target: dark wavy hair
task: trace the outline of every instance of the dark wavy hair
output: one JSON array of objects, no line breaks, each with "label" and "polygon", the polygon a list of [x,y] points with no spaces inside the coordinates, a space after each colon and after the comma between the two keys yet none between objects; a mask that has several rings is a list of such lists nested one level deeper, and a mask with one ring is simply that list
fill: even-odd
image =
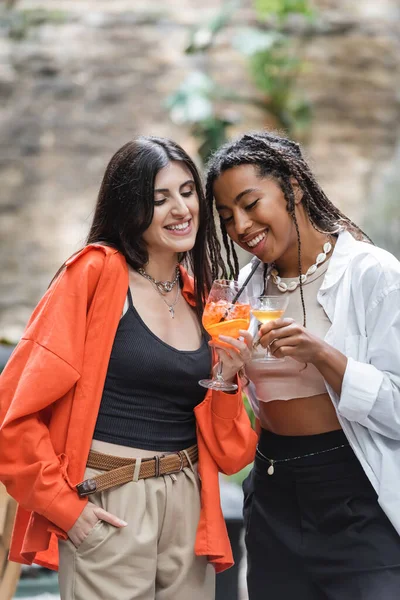
[{"label": "dark wavy hair", "polygon": [[142,236],[152,222],[154,210],[154,186],[157,173],[172,161],[181,162],[192,174],[199,201],[199,226],[194,247],[180,257],[180,261],[185,263],[193,273],[195,284],[196,310],[200,320],[205,298],[216,275],[216,269],[223,264],[220,252],[221,248],[216,236],[212,210],[206,203],[201,178],[193,161],[179,145],[169,139],[150,136],[139,136],[122,146],[111,159],[106,169],[101,185],[92,224],[87,239],[87,244],[100,242],[113,247],[123,254],[128,264],[134,269],[144,266],[148,261],[148,251]]},{"label": "dark wavy hair", "polygon": [[[261,131],[246,134],[231,142],[226,143],[210,158],[207,168],[206,193],[206,199],[211,211],[214,204],[214,194],[213,190],[216,179],[226,170],[245,164],[254,165],[261,177],[272,177],[279,185],[285,197],[287,210],[293,220],[296,229],[298,242],[298,262],[299,276],[302,272],[301,255],[301,240],[295,212],[295,198],[291,178],[296,179],[303,193],[302,203],[308,215],[311,225],[320,233],[336,234],[342,229],[347,229],[358,239],[364,239],[371,241],[365,233],[330,201],[317,182],[302,154],[299,144],[274,132]],[[233,241],[229,239],[224,223],[220,217],[221,233],[227,256],[227,260],[230,276],[238,277],[239,264]],[[300,277],[300,292],[303,309],[304,327],[306,324],[306,313],[304,304],[302,282]],[[265,265],[264,279],[267,272],[268,265]]]}]

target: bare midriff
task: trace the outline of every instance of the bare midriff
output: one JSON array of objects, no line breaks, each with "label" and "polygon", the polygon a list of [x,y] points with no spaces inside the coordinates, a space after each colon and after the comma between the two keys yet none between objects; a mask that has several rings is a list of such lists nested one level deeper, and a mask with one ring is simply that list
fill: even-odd
[{"label": "bare midriff", "polygon": [[315,435],[341,429],[336,413],[329,395],[327,393],[319,395],[305,398],[296,398],[289,400],[277,400],[259,403],[260,413],[260,421],[261,427],[279,435],[297,436],[306,435]]}]

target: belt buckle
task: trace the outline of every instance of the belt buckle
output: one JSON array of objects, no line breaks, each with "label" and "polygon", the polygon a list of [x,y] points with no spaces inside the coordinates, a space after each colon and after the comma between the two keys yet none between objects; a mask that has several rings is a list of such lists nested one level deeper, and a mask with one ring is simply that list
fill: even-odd
[{"label": "belt buckle", "polygon": [[94,493],[96,492],[97,486],[95,479],[92,478],[85,480],[75,486],[80,497],[84,497]]}]

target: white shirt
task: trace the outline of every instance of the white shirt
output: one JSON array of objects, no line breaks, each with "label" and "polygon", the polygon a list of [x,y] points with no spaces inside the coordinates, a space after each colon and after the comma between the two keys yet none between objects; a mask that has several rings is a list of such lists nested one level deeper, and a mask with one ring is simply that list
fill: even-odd
[{"label": "white shirt", "polygon": [[[348,357],[340,398],[326,382],[327,389],[346,437],[378,495],[378,502],[400,535],[400,263],[394,256],[382,249],[367,243],[356,241],[348,231],[341,231],[331,258],[329,267],[318,294],[317,298],[332,324],[325,337],[325,341]],[[263,288],[263,275],[264,265],[260,264],[248,285],[249,295],[261,295]],[[243,282],[251,270],[253,260],[240,271],[239,281]],[[248,391],[252,403],[256,402],[251,384]]]}]

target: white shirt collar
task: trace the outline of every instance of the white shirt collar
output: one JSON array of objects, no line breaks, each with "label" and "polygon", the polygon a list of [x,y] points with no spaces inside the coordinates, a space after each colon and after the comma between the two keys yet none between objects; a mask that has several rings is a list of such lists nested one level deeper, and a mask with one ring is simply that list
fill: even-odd
[{"label": "white shirt collar", "polygon": [[341,278],[344,274],[349,264],[351,258],[357,251],[357,242],[350,232],[346,230],[342,230],[339,234],[336,244],[333,251],[329,266],[319,292],[323,293],[334,286]]}]

